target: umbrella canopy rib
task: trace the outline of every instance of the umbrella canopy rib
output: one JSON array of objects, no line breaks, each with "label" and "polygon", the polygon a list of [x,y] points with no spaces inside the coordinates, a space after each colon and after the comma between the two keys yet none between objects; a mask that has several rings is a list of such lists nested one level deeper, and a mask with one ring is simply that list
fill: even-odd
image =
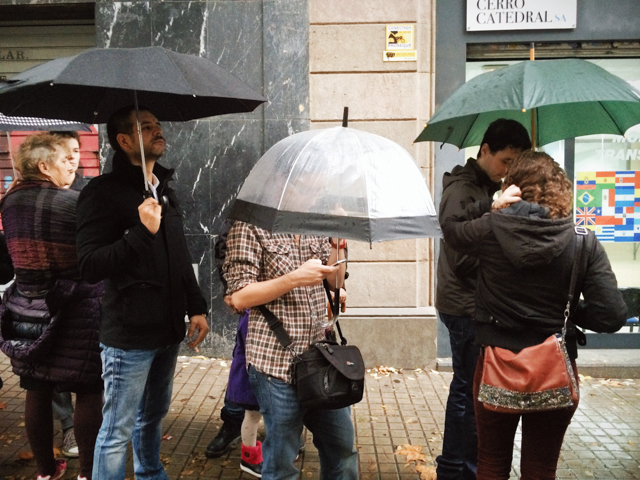
[{"label": "umbrella canopy rib", "polygon": [[462,141],[462,145],[464,145],[469,137],[470,133],[475,129],[473,127],[477,121],[479,117],[479,115],[475,115],[473,120],[471,123],[471,128],[468,129]]},{"label": "umbrella canopy rib", "polygon": [[621,135],[625,136],[624,135],[625,131],[622,127],[617,121],[615,117],[611,113],[604,103],[601,101],[598,102],[602,108],[604,112],[608,115],[619,130]]},{"label": "umbrella canopy rib", "polygon": [[[314,137],[308,142],[306,144],[298,153],[293,161],[289,170],[281,196],[276,208],[280,210],[284,196],[286,192],[292,175],[295,168],[303,153],[308,149],[309,149],[311,144],[315,141],[316,137]],[[323,132],[318,136],[323,136],[327,133]],[[292,147],[291,145],[287,150]]]}]

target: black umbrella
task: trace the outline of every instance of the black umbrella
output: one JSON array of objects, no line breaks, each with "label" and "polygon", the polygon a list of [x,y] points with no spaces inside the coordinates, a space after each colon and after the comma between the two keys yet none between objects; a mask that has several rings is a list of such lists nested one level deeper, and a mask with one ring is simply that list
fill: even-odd
[{"label": "black umbrella", "polygon": [[[242,81],[216,64],[205,58],[173,52],[160,47],[121,49],[91,49],[74,56],[55,59],[17,74],[0,87],[0,112],[7,115],[52,118],[92,123],[105,123],[115,111],[126,106],[139,103],[148,107],[160,121],[184,121],[232,113],[251,112],[266,100]],[[146,192],[148,187],[139,120],[138,125]]]},{"label": "black umbrella", "polygon": [[0,111],[6,115],[52,118],[91,123],[106,123],[113,112],[134,103],[134,90],[137,94],[139,103],[148,107],[160,121],[183,121],[225,114],[252,111],[266,100],[242,81],[216,64],[205,58],[173,52],[160,47],[121,49],[91,49],[74,56],[55,59],[17,74],[0,87]]}]

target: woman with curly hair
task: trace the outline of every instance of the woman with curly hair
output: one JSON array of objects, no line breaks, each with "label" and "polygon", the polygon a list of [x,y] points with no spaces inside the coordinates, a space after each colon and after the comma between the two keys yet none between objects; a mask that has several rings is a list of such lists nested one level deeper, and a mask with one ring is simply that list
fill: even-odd
[{"label": "woman with curly hair", "polygon": [[[526,151],[515,158],[507,174],[502,196],[492,203],[488,200],[470,205],[464,213],[444,220],[442,227],[445,241],[455,249],[479,258],[475,307],[476,343],[484,347],[500,347],[516,353],[525,348],[541,344],[551,335],[562,331],[573,264],[576,260],[576,235],[572,213],[572,185],[559,165],[548,154]],[[478,480],[509,479],[514,440],[518,423],[522,417],[521,479],[554,479],[564,435],[577,406],[522,414],[496,412],[477,399],[483,371],[483,354],[477,364],[474,382],[474,393],[478,438]],[[598,332],[616,332],[626,322],[626,308],[606,254],[593,232],[589,231],[584,243],[582,274],[578,278],[575,299],[582,293],[584,300],[577,301],[570,320],[573,324]],[[567,347],[575,372],[576,344],[576,330],[573,326],[567,335]]]},{"label": "woman with curly hair", "polygon": [[99,338],[101,284],[90,284],[80,279],[76,246],[76,208],[79,192],[67,189],[74,179],[74,170],[68,159],[69,152],[60,138],[46,134],[28,136],[20,146],[17,165],[23,179],[16,182],[0,201],[0,211],[8,249],[15,271],[15,282],[6,290],[1,310],[0,348],[10,358],[14,373],[20,377],[20,386],[26,390],[25,423],[28,438],[37,464],[38,480],[57,480],[64,475],[66,468],[65,460],[54,458],[53,439],[52,392],[76,392],[75,432],[78,443],[80,467],[79,480],[91,480],[94,447],[102,418],[102,384]]}]

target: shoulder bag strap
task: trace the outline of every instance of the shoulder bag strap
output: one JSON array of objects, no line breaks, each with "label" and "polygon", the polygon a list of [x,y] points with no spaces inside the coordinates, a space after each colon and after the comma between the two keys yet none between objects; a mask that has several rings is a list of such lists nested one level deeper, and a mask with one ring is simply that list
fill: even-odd
[{"label": "shoulder bag strap", "polygon": [[256,306],[264,316],[267,322],[269,327],[276,337],[276,338],[283,348],[290,350],[291,346],[293,342],[288,333],[285,329],[283,323],[264,305]]},{"label": "shoulder bag strap", "polygon": [[571,313],[571,305],[576,295],[576,288],[579,270],[582,270],[583,260],[585,248],[584,247],[584,239],[588,234],[588,229],[580,226],[576,226],[574,227],[576,234],[576,247],[569,288],[567,304],[564,313],[564,323],[562,333],[563,339],[566,334],[567,322]]},{"label": "shoulder bag strap", "polygon": [[347,344],[347,339],[343,335],[341,328],[338,321],[340,305],[339,300],[334,302],[334,299],[339,299],[339,289],[336,289],[334,295],[335,295],[332,299],[330,287],[327,279],[325,278],[323,282],[324,287],[327,297],[333,316],[336,320],[335,319],[335,324],[343,346]]}]

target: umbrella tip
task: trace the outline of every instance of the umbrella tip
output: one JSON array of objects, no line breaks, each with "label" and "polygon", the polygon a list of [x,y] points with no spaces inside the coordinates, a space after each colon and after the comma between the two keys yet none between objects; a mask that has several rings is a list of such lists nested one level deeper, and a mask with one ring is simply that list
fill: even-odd
[{"label": "umbrella tip", "polygon": [[349,108],[346,106],[345,105],[343,113],[343,117],[342,126],[346,128],[348,125],[348,112]]}]

